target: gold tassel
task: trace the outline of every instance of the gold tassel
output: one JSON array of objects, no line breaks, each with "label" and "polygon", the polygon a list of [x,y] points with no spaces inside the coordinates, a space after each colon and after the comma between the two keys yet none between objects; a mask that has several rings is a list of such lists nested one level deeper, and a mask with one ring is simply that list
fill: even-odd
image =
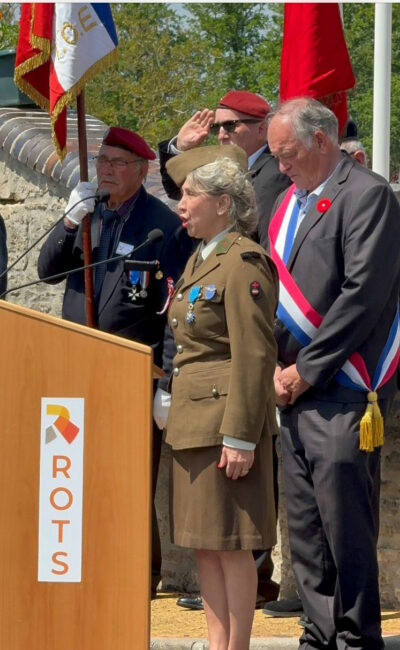
[{"label": "gold tassel", "polygon": [[376,392],[372,391],[367,394],[368,402],[365,413],[360,422],[360,449],[367,452],[372,452],[375,447],[383,446],[384,438],[384,423],[378,403],[378,396]]}]

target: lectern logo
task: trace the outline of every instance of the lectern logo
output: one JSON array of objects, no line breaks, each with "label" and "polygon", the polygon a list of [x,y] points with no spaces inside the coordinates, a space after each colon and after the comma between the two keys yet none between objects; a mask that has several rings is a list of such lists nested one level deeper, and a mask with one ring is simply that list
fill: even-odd
[{"label": "lectern logo", "polygon": [[66,441],[70,444],[74,441],[80,430],[70,419],[70,415],[69,411],[65,406],[58,404],[48,404],[46,408],[47,415],[54,415],[58,416],[52,425],[46,428],[46,444],[47,444],[53,441],[57,438],[57,431],[61,434]]},{"label": "lectern logo", "polygon": [[41,437],[39,511],[39,533],[38,580],[48,582],[81,582],[82,521],[83,479],[84,425],[84,398],[52,398],[42,398],[41,417]]}]

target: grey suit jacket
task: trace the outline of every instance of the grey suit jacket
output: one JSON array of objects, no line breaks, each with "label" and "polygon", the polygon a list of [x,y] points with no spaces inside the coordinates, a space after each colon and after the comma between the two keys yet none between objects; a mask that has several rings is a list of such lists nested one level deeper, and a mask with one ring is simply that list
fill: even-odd
[{"label": "grey suit jacket", "polygon": [[[288,267],[294,279],[309,302],[323,317],[322,323],[311,343],[303,349],[280,320],[276,320],[275,333],[278,344],[278,357],[281,364],[286,366],[296,362],[300,375],[313,386],[323,399],[339,399],[365,401],[365,394],[340,387],[334,379],[336,373],[353,352],[359,351],[372,377],[398,306],[400,282],[400,206],[388,183],[380,176],[362,167],[346,156],[327,184],[320,198],[330,199],[331,205],[325,213],[318,211],[318,201],[309,211],[299,227],[288,262]],[[389,395],[395,390],[395,376],[380,392],[381,397]]]}]

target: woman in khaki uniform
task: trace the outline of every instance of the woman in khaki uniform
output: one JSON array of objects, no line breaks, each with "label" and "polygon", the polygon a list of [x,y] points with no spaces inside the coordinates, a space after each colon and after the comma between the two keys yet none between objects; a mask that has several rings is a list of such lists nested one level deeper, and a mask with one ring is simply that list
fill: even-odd
[{"label": "woman in khaki uniform", "polygon": [[168,162],[168,172],[182,188],[182,198],[178,207],[178,213],[189,235],[201,240],[176,286],[169,310],[169,323],[174,335],[177,350],[171,382],[172,400],[167,423],[167,441],[172,447],[171,494],[171,534],[173,543],[195,549],[201,591],[209,630],[210,650],[243,650],[249,646],[256,599],[257,573],[251,550],[272,547],[275,542],[275,509],[274,505],[271,436],[276,430],[273,378],[276,361],[276,348],[272,330],[277,298],[276,270],[262,248],[244,235],[256,226],[257,218],[253,188],[246,178],[247,158],[244,151],[234,145],[201,148],[185,152]]}]

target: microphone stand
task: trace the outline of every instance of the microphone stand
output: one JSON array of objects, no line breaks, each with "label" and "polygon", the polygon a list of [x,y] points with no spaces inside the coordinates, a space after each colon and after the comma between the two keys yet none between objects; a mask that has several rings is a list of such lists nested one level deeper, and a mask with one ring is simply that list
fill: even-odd
[{"label": "microphone stand", "polygon": [[[105,260],[101,260],[88,265],[84,265],[80,267],[42,278],[8,289],[0,295],[0,300],[9,293],[21,289],[43,282],[50,282],[54,280],[66,278],[68,275],[92,269],[102,264],[107,264],[114,261],[127,260],[131,252],[125,254],[112,257]],[[163,233],[158,229],[149,232],[147,239],[134,249],[135,253],[148,244],[157,241],[163,237]],[[134,264],[145,270],[157,270],[159,267],[158,259],[153,262],[148,262],[137,260],[130,260],[131,264],[130,268],[134,268]]]},{"label": "microphone stand", "polygon": [[93,198],[97,199],[101,202],[107,199],[107,194],[105,194],[105,197],[99,197],[99,192],[91,196],[81,199],[74,204],[67,212],[63,213],[61,217],[54,222],[47,230],[26,249],[23,252],[17,259],[4,270],[0,274],[0,279],[5,275],[26,255],[45,237],[58,225],[80,202],[89,198]]}]

